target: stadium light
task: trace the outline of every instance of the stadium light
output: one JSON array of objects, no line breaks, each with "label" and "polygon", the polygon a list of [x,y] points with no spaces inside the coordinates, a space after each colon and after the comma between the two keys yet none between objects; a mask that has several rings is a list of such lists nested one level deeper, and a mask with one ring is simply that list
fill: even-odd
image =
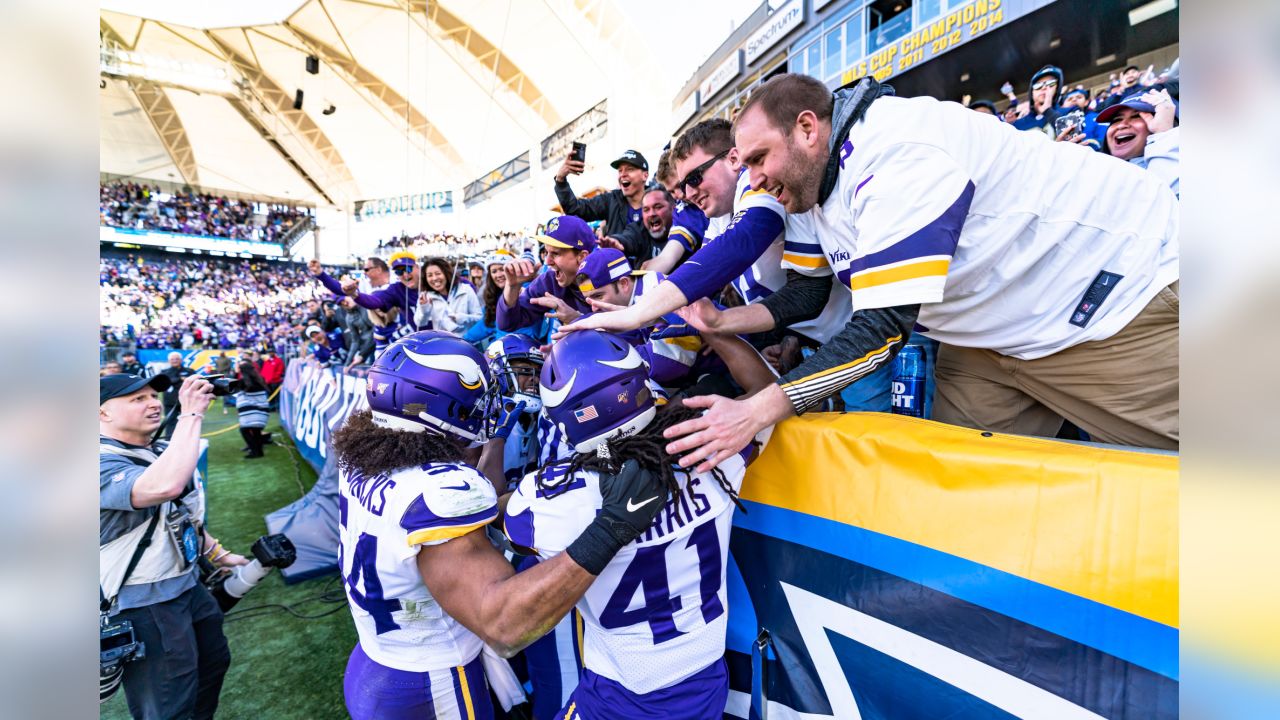
[{"label": "stadium light", "polygon": [[230,74],[226,68],[215,65],[163,57],[135,51],[128,51],[110,44],[100,47],[100,73],[116,77],[132,77],[227,95],[235,95],[235,87]]},{"label": "stadium light", "polygon": [[1178,6],[1177,0],[1155,0],[1129,11],[1129,25],[1134,26],[1151,19],[1174,9]]}]

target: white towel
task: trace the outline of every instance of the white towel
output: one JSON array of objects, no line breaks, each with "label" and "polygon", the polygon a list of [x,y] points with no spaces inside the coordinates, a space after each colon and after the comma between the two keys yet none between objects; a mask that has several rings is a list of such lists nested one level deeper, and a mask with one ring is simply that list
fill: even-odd
[{"label": "white towel", "polygon": [[501,657],[486,644],[482,652],[482,660],[489,685],[505,711],[510,711],[512,707],[527,701],[525,693],[515,673],[507,661]]}]

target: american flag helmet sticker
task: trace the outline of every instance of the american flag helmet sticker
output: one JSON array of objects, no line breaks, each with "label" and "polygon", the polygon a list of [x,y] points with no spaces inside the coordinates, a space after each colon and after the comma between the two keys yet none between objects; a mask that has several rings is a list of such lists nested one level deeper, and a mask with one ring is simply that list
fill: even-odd
[{"label": "american flag helmet sticker", "polygon": [[585,407],[574,411],[575,419],[580,423],[596,419],[598,417],[598,413],[594,405],[589,405]]}]

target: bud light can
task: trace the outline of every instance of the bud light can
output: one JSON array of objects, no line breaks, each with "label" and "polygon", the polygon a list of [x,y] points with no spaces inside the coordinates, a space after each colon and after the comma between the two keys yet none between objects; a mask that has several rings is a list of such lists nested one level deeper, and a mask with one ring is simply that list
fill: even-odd
[{"label": "bud light can", "polygon": [[908,344],[898,354],[895,359],[895,370],[892,380],[892,413],[924,418],[925,415],[926,359],[923,348],[915,344]]}]

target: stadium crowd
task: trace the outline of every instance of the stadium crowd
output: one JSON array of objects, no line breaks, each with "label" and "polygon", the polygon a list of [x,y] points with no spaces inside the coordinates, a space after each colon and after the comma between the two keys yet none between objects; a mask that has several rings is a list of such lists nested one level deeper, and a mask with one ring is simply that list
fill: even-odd
[{"label": "stadium crowd", "polygon": [[125,181],[113,181],[100,184],[100,224],[105,226],[244,240],[275,242],[297,223],[309,215],[308,209],[276,203],[265,205],[266,212],[262,213],[255,207],[262,204],[224,196],[199,192],[186,188],[170,193],[162,192],[158,186]]},{"label": "stadium crowd", "polygon": [[[355,272],[309,266],[103,258],[103,328],[153,344],[272,347],[286,337],[308,339],[307,356],[330,369],[368,364],[367,407],[351,414],[332,439],[341,470],[341,568],[359,638],[343,678],[347,711],[359,720],[415,711],[442,717],[490,717],[524,696],[506,658],[524,650],[534,717],[619,717],[618,707],[644,707],[645,716],[720,718],[727,702],[724,571],[730,523],[746,468],[784,418],[823,409],[890,411],[896,405],[895,358],[914,345],[925,370],[925,416],[981,430],[1178,449],[1178,240],[1176,71],[1156,77],[1127,69],[1103,98],[1067,85],[1061,71],[1050,65],[1032,75],[1026,112],[981,101],[969,105],[894,96],[891,88],[866,77],[833,93],[818,80],[784,73],[759,86],[736,118],[698,122],[670,143],[654,167],[635,149],[617,156],[618,188],[588,200],[578,199],[569,182],[585,165],[570,155],[556,173],[555,198],[564,210],[531,235],[398,237]],[[208,403],[206,383],[196,376],[168,384],[193,424]],[[118,382],[103,402],[153,388]],[[436,615],[406,610],[430,601]],[[666,553],[673,541],[695,552]],[[505,534],[499,550],[485,532]]]},{"label": "stadium crowd", "polygon": [[302,265],[244,260],[198,259],[157,255],[116,254],[102,256],[99,265],[101,346],[135,349],[225,349],[240,348],[273,349],[281,353],[299,342],[308,318],[322,314],[320,299],[328,295],[306,281],[307,273]]}]

